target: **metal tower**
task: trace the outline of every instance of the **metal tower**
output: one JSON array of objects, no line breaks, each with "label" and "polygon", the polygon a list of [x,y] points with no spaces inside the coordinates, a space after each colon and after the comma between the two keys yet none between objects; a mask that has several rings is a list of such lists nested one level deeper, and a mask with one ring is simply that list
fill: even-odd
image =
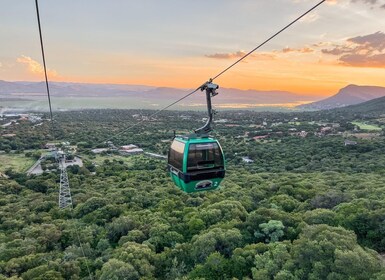
[{"label": "metal tower", "polygon": [[72,200],[69,183],[68,176],[66,171],[66,167],[64,163],[65,161],[65,157],[63,157],[59,159],[59,167],[61,171],[60,181],[59,200],[59,208],[65,208],[70,205],[72,206]]}]

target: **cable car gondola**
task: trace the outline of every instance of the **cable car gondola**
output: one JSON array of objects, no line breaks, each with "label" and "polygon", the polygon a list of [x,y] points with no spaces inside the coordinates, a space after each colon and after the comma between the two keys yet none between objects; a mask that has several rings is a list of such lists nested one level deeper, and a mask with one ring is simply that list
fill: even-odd
[{"label": "cable car gondola", "polygon": [[180,189],[188,193],[209,190],[213,190],[218,188],[225,175],[225,158],[221,147],[218,141],[207,134],[211,131],[211,124],[213,117],[213,111],[211,107],[211,98],[217,94],[218,85],[208,82],[201,87],[201,91],[205,90],[209,117],[205,125],[194,132],[196,133],[189,135],[175,136],[170,148],[168,158],[168,170],[173,181]]}]

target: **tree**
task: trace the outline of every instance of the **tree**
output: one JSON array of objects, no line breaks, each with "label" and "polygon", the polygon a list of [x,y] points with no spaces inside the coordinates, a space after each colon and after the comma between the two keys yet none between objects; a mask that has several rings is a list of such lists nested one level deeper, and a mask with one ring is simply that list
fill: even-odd
[{"label": "tree", "polygon": [[139,280],[140,278],[139,274],[131,264],[115,259],[110,259],[108,262],[103,265],[99,278],[101,280]]},{"label": "tree", "polygon": [[83,216],[92,212],[100,208],[105,206],[107,203],[105,199],[103,198],[96,197],[92,197],[85,202],[85,203],[77,205],[76,210],[75,208],[78,217],[83,217]]},{"label": "tree", "polygon": [[[359,277],[355,279],[372,279],[377,272],[384,271],[379,259],[374,251],[361,248],[357,243],[355,234],[340,227],[332,227],[325,225],[313,225],[305,227],[299,238],[293,242],[292,251],[292,263],[296,272],[312,279],[324,279],[338,275],[344,279],[349,279],[349,277]],[[357,268],[352,268],[353,263]],[[363,272],[358,273],[358,269]]]},{"label": "tree", "polygon": [[48,189],[48,186],[47,186],[45,181],[38,179],[29,179],[31,180],[27,180],[25,184],[26,184],[26,187],[34,191],[39,192],[46,193]]},{"label": "tree", "polygon": [[242,248],[237,248],[233,251],[233,255],[231,257],[229,267],[230,265],[231,276],[240,279],[246,277],[252,278],[251,271],[254,264],[255,258],[256,253],[261,254],[265,252],[269,249],[269,244],[259,243],[257,244],[249,244]]},{"label": "tree", "polygon": [[127,216],[122,216],[117,218],[107,226],[108,235],[108,239],[112,242],[118,242],[121,237],[125,235],[131,230],[132,230],[136,227],[136,223],[133,220],[133,219]]},{"label": "tree", "polygon": [[263,223],[259,225],[260,231],[257,231],[254,233],[255,237],[259,238],[263,237],[265,242],[269,243],[272,242],[277,242],[284,234],[283,229],[285,228],[282,222],[277,220],[271,220],[267,223]]},{"label": "tree", "polygon": [[257,254],[255,257],[255,263],[254,261],[255,266],[252,270],[253,279],[276,279],[277,275],[281,275],[281,280],[284,274],[291,273],[284,269],[285,265],[291,258],[289,251],[290,249],[290,245],[279,243],[274,243],[269,245],[269,250],[261,254]]},{"label": "tree", "polygon": [[44,279],[52,280],[56,279],[60,280],[64,280],[64,279],[60,273],[56,271],[51,270],[51,268],[47,265],[43,265],[30,269],[26,272],[22,274],[22,278],[26,280],[38,279],[39,280],[46,280]]},{"label": "tree", "polygon": [[223,257],[220,253],[216,252],[211,254],[203,264],[198,264],[189,275],[192,279],[200,278],[207,279],[228,279],[230,273],[229,268],[229,264],[228,266],[229,261]]},{"label": "tree", "polygon": [[117,249],[113,255],[117,259],[131,265],[140,277],[145,277],[152,278],[155,271],[155,267],[153,265],[155,254],[147,245],[143,244],[139,244],[132,242],[127,242]]},{"label": "tree", "polygon": [[308,224],[326,224],[332,226],[336,226],[338,223],[337,219],[336,214],[334,211],[327,209],[313,209],[315,210],[305,212],[304,215],[304,221]]},{"label": "tree", "polygon": [[234,249],[242,245],[242,235],[238,229],[232,229],[226,230],[219,228],[214,228],[202,234],[194,236],[192,240],[193,251],[192,252],[196,262],[200,263],[205,261],[208,256],[216,251],[217,251],[226,257],[230,257]]}]

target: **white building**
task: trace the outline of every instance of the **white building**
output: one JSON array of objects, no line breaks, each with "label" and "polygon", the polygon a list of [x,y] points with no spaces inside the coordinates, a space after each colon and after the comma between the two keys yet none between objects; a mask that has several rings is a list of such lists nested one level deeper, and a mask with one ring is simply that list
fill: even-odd
[{"label": "white building", "polygon": [[124,145],[120,147],[120,150],[129,150],[136,149],[139,147],[133,144],[128,144],[130,145]]},{"label": "white building", "polygon": [[125,150],[121,149],[120,151],[119,149],[119,153],[123,155],[130,155],[143,153],[143,149],[139,148],[132,148],[134,149]]},{"label": "white building", "polygon": [[242,157],[242,161],[246,163],[252,163],[255,161],[253,160],[248,157]]},{"label": "white building", "polygon": [[94,154],[100,154],[101,153],[110,150],[107,148],[99,148],[91,150]]}]

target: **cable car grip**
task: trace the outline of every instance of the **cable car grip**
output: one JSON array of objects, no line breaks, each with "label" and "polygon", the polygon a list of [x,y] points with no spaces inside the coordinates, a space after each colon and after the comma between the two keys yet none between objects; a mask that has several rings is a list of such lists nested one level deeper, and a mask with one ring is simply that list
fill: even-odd
[{"label": "cable car grip", "polygon": [[217,95],[219,93],[216,91],[219,87],[219,85],[212,83],[212,79],[211,79],[200,87],[201,91],[205,90],[206,94],[206,98],[208,114],[208,118],[204,126],[195,130],[194,132],[198,135],[208,134],[212,130],[211,125],[213,119],[213,115],[215,114],[214,110],[212,108],[211,102],[211,98]]}]

